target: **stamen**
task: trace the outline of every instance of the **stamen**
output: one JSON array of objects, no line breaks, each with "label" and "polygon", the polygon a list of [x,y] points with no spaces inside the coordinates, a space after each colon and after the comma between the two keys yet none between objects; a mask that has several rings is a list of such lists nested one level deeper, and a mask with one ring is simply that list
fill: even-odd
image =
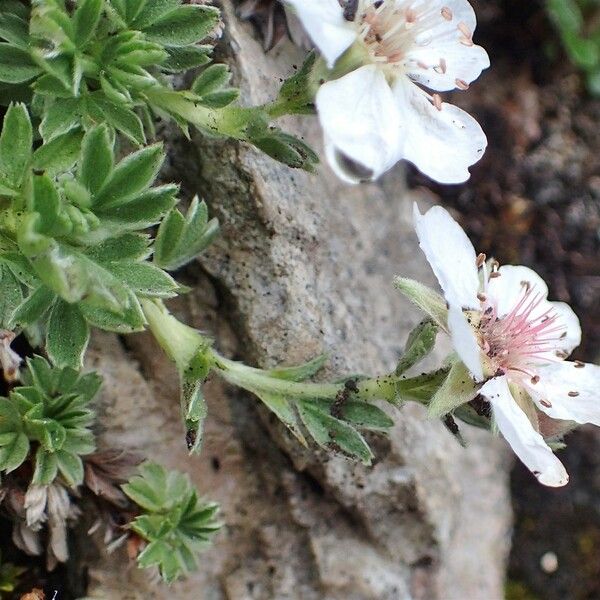
[{"label": "stamen", "polygon": [[476,261],[476,265],[478,269],[481,268],[486,261],[486,255],[483,253],[481,253],[477,256]]},{"label": "stamen", "polygon": [[435,92],[432,96],[433,104],[438,111],[442,111],[442,100],[440,95],[436,93]]},{"label": "stamen", "polygon": [[441,14],[444,19],[448,21],[452,21],[453,15],[452,10],[448,7],[444,6],[441,10]]},{"label": "stamen", "polygon": [[568,394],[568,396],[574,398],[574,397],[578,397],[580,395],[579,392],[574,391],[570,391]]},{"label": "stamen", "polygon": [[470,86],[469,85],[466,81],[457,78],[455,81],[456,87],[464,91],[464,90],[468,90]]}]

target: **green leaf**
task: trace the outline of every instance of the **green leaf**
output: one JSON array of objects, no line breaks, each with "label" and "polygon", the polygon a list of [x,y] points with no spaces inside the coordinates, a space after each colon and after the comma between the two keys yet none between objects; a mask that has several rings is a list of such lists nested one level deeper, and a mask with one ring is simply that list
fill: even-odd
[{"label": "green leaf", "polygon": [[131,23],[132,27],[138,29],[142,29],[151,25],[181,5],[181,0],[151,0],[150,2],[146,2],[146,4]]},{"label": "green leaf", "polygon": [[322,411],[311,401],[298,401],[298,410],[303,423],[317,444],[326,449],[338,448],[351,457],[360,460],[366,465],[370,465],[374,456],[364,438],[350,425]]},{"label": "green leaf", "polygon": [[310,172],[319,161],[318,155],[305,143],[299,139],[278,129],[267,129],[260,132],[260,134],[251,133],[249,140],[259,149],[266,154],[274,159],[287,165],[292,168],[304,169]]},{"label": "green leaf", "polygon": [[203,106],[215,109],[224,108],[238,99],[240,94],[239,90],[235,88],[226,88],[206,95],[202,97],[199,103]]},{"label": "green leaf", "polygon": [[143,312],[135,295],[131,292],[128,299],[129,303],[126,309],[120,312],[84,302],[80,303],[79,307],[86,320],[93,326],[106,331],[112,331],[118,333],[130,333],[143,330],[146,323]]},{"label": "green leaf", "polygon": [[403,374],[430,354],[434,347],[439,327],[436,323],[430,320],[425,320],[418,325],[409,335],[404,352],[398,363],[395,373],[398,377]]},{"label": "green leaf", "polygon": [[346,400],[340,403],[338,401],[321,399],[317,399],[310,401],[322,412],[334,416],[360,429],[387,432],[394,424],[393,420],[382,410],[373,404],[360,400]]},{"label": "green leaf", "polygon": [[255,392],[264,404],[276,415],[278,419],[282,421],[290,431],[303,446],[307,446],[306,440],[301,430],[297,415],[294,407],[291,402],[284,397],[280,395],[261,392]]},{"label": "green leaf", "polygon": [[121,133],[137,145],[143,145],[146,141],[142,123],[140,119],[133,110],[125,106],[119,105],[110,100],[103,94],[96,93],[88,98],[88,103],[91,108],[95,108],[100,114],[96,117],[99,122],[105,121],[118,132]]},{"label": "green leaf", "polygon": [[25,327],[35,325],[43,316],[51,306],[56,297],[54,293],[45,286],[40,286],[27,297],[15,310],[11,317],[10,321],[11,329],[18,327]]},{"label": "green leaf", "polygon": [[113,146],[106,126],[100,125],[89,130],[84,137],[81,147],[81,158],[78,169],[78,180],[93,194],[97,193],[108,178],[114,167]]},{"label": "green leaf", "polygon": [[151,264],[147,263],[124,261],[120,261],[111,264],[109,268],[112,273],[138,295],[141,297],[147,297],[168,298],[176,296],[180,287],[174,279],[159,268]]},{"label": "green leaf", "polygon": [[51,175],[55,175],[69,171],[78,160],[83,134],[81,130],[74,130],[60,136],[55,137],[49,142],[39,147],[33,154],[33,168],[37,170],[46,171]]},{"label": "green leaf", "polygon": [[54,305],[50,314],[46,340],[46,351],[51,361],[58,367],[68,366],[74,369],[80,369],[83,365],[83,358],[90,338],[90,328],[77,306],[58,300]]},{"label": "green leaf", "polygon": [[70,487],[77,487],[83,483],[84,475],[84,469],[82,459],[76,454],[62,450],[59,450],[56,454],[58,469],[65,480]]},{"label": "green leaf", "polygon": [[73,22],[75,30],[75,38],[80,49],[84,47],[93,37],[99,22],[103,9],[103,0],[80,0],[73,16]]},{"label": "green leaf", "polygon": [[169,270],[176,270],[193,260],[213,241],[219,231],[218,222],[214,219],[208,222],[208,210],[204,202],[199,202],[196,196],[193,200],[185,217],[177,209],[173,209],[160,225],[155,244],[155,263],[162,268]]},{"label": "green leaf", "polygon": [[124,158],[116,167],[108,180],[97,194],[94,201],[94,209],[104,209],[121,205],[127,200],[149,188],[154,181],[163,163],[164,155],[161,144],[156,144],[140,150]]},{"label": "green leaf", "polygon": [[30,80],[40,74],[41,70],[33,61],[28,52],[14,45],[7,43],[0,43],[0,81],[13,84],[23,83]]},{"label": "green leaf", "polygon": [[322,354],[309,361],[299,366],[285,367],[280,367],[267,371],[268,375],[275,378],[280,379],[299,382],[310,378],[320,371],[328,360],[328,354]]},{"label": "green leaf", "polygon": [[47,174],[33,177],[33,201],[32,209],[42,217],[37,220],[36,232],[49,235],[60,234],[64,232],[64,222],[62,221],[61,200],[58,192],[52,179]]},{"label": "green leaf", "polygon": [[46,452],[41,446],[36,450],[35,461],[35,466],[31,484],[38,485],[48,485],[52,483],[56,477],[58,472],[58,460],[55,453]]},{"label": "green leaf", "polygon": [[[25,434],[21,432],[9,433],[10,439],[4,438],[2,444],[0,444],[0,470],[9,473],[21,466],[26,459],[29,452],[30,446],[29,440]],[[2,417],[2,413],[0,409],[0,424]],[[4,399],[2,402],[6,402]]]},{"label": "green leaf", "polygon": [[314,85],[311,80],[317,57],[317,53],[313,50],[307,56],[300,70],[295,74],[284,82],[279,93],[278,103],[285,107],[285,114],[307,114],[314,111]]},{"label": "green leaf", "polygon": [[0,327],[4,329],[9,329],[11,315],[15,307],[20,305],[23,300],[23,293],[21,284],[7,265],[0,264]]},{"label": "green leaf", "polygon": [[40,132],[45,142],[48,142],[55,137],[63,134],[79,126],[81,121],[79,100],[75,98],[66,99],[58,98],[49,104],[44,111],[44,116],[40,125]]},{"label": "green leaf", "polygon": [[16,104],[10,106],[5,116],[0,141],[0,172],[15,188],[19,187],[29,166],[31,158],[32,136],[33,136],[32,127],[26,107],[22,104]]},{"label": "green leaf", "polygon": [[173,184],[162,186],[150,189],[122,205],[110,208],[96,210],[96,214],[104,221],[110,221],[119,223],[120,228],[143,229],[159,223],[166,213],[170,211],[177,202],[176,194],[179,188]]},{"label": "green leaf", "polygon": [[26,20],[11,12],[4,12],[3,6],[0,6],[0,37],[12,44],[21,48],[26,49],[29,41],[28,24]]},{"label": "green leaf", "polygon": [[231,75],[228,65],[222,64],[215,64],[204,69],[200,75],[194,81],[190,89],[194,93],[201,97],[220,90],[230,83]]},{"label": "green leaf", "polygon": [[149,40],[169,46],[186,46],[198,42],[206,37],[219,23],[220,11],[214,7],[197,5],[188,5],[176,8],[149,26],[144,28],[144,32]]},{"label": "green leaf", "polygon": [[160,64],[161,70],[171,73],[178,73],[187,71],[205,65],[210,62],[210,54],[212,51],[212,46],[189,46],[185,47],[167,47],[168,58]]},{"label": "green leaf", "polygon": [[87,252],[87,256],[94,260],[110,268],[113,262],[136,260],[142,260],[148,257],[151,253],[149,236],[138,233],[127,233],[117,237],[110,238],[98,245],[91,247]]}]

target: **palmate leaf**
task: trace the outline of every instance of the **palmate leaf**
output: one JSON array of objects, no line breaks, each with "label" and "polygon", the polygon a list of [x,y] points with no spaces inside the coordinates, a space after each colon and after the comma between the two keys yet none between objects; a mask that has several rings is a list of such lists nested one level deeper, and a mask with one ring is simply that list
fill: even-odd
[{"label": "palmate leaf", "polygon": [[34,468],[32,483],[40,485],[49,485],[60,474],[69,486],[78,486],[83,480],[83,464],[80,457],[95,451],[94,436],[90,428],[94,421],[94,414],[89,405],[99,388],[100,380],[96,374],[80,375],[76,370],[69,368],[54,368],[40,356],[27,360],[27,368],[22,375],[24,385],[13,389],[8,398],[0,398],[0,470],[8,472],[20,466],[26,459],[30,452],[32,441],[36,452],[32,458]]},{"label": "palmate leaf", "polygon": [[169,583],[197,568],[198,553],[203,550],[221,526],[216,520],[218,508],[217,504],[201,501],[187,476],[179,472],[169,471],[155,463],[145,463],[140,469],[139,475],[132,477],[128,483],[122,486],[123,490],[128,497],[142,509],[142,513],[131,522],[129,527],[147,542],[147,546],[138,557],[138,565],[143,568],[158,567],[162,578]]}]

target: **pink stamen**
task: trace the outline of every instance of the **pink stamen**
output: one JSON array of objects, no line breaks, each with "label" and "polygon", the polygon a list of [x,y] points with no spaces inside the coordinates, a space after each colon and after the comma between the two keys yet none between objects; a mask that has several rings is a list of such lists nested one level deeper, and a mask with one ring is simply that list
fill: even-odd
[{"label": "pink stamen", "polygon": [[545,300],[545,296],[535,292],[533,286],[524,286],[523,294],[509,313],[502,318],[498,316],[497,305],[487,299],[482,301],[481,310],[481,319],[479,327],[480,342],[483,352],[487,355],[495,370],[516,372],[536,380],[535,367],[541,360],[551,362],[566,333],[565,328],[559,323],[559,315],[550,308],[540,314],[535,314]]}]

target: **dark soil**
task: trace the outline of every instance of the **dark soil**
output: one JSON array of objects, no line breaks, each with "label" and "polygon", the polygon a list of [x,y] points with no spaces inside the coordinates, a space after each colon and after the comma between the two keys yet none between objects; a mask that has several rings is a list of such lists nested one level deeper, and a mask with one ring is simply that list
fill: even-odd
[{"label": "dark soil", "polygon": [[[465,186],[435,186],[416,172],[411,172],[411,184],[426,186],[438,195],[444,205],[455,209],[478,250],[494,255],[500,262],[527,265],[539,272],[550,285],[551,299],[569,302],[581,319],[585,339],[574,357],[593,362],[600,360],[600,101],[588,96],[583,80],[562,53],[557,35],[542,9],[542,2],[524,2],[520,0],[479,0],[473,2],[480,22],[474,39],[488,50],[493,66],[465,93],[455,94],[452,100],[476,116],[489,137],[489,146],[483,161],[472,169],[472,178]],[[516,522],[507,596],[514,599],[573,600],[600,598],[600,429],[589,427],[568,436],[568,448],[559,454],[571,475],[570,484],[561,491],[542,488],[520,463],[513,470],[512,487]],[[541,557],[553,551],[558,559],[558,569],[549,575],[541,568]]]}]

